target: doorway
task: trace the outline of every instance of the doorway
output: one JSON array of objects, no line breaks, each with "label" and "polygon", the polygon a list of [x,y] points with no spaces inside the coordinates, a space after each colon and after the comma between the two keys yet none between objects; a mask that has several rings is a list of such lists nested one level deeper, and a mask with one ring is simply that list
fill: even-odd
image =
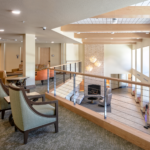
[{"label": "doorway", "polygon": [[49,65],[48,67],[50,67],[50,52],[50,48],[48,47],[41,47],[40,50],[40,64],[42,64]]}]

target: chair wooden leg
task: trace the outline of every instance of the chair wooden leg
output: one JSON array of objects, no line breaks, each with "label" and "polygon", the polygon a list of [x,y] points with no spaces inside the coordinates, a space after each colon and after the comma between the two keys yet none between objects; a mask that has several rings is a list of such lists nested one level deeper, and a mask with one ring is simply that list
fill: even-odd
[{"label": "chair wooden leg", "polygon": [[55,129],[55,133],[59,132],[58,131],[58,121],[54,123]]},{"label": "chair wooden leg", "polygon": [[4,119],[5,111],[6,110],[2,110],[1,114],[2,112],[1,117],[3,119]]},{"label": "chair wooden leg", "polygon": [[17,127],[15,125],[15,132],[17,132]]},{"label": "chair wooden leg", "polygon": [[28,143],[27,142],[28,136],[29,131],[24,131],[24,144]]}]

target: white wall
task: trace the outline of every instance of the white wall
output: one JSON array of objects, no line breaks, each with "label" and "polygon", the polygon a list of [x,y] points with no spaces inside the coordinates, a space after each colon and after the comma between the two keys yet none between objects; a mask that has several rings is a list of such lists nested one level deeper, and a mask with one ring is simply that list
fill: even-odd
[{"label": "white wall", "polygon": [[[12,72],[11,71],[13,70],[11,69],[17,68],[19,67],[20,61],[20,56],[21,58],[20,53],[20,47],[24,46],[23,45],[18,43],[6,43],[5,46],[6,57],[5,55],[6,59],[5,57],[6,61],[6,71]],[[16,55],[19,55],[19,57],[18,59]]]},{"label": "white wall", "polygon": [[67,43],[66,46],[66,61],[74,61],[79,60],[79,45],[77,44],[71,44]]},{"label": "white wall", "polygon": [[[40,58],[39,53],[40,55],[39,51],[40,47],[50,47],[50,66],[54,66],[62,64],[61,63],[61,44],[59,43],[52,43],[54,44],[48,43],[36,43],[36,64],[37,64],[41,61],[39,60]],[[54,57],[51,56],[54,55]]]},{"label": "white wall", "polygon": [[108,45],[104,45],[104,75],[110,77],[111,77],[111,74],[126,74],[131,73],[131,53],[132,45],[116,44],[110,44]]}]

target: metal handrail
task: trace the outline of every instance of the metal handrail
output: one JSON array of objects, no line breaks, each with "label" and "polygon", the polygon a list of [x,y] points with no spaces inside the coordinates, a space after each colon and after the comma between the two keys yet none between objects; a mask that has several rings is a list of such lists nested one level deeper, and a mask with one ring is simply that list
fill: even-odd
[{"label": "metal handrail", "polygon": [[[73,74],[86,76],[98,78],[103,79],[111,80],[121,82],[132,84],[144,86],[150,87],[150,84],[149,84],[138,82],[126,80],[124,80],[113,78],[104,76],[94,75],[90,74],[82,73],[75,72],[62,70],[58,69],[51,68],[51,70],[54,70],[60,72],[64,72],[69,74]],[[49,69],[48,67],[47,69]]]}]

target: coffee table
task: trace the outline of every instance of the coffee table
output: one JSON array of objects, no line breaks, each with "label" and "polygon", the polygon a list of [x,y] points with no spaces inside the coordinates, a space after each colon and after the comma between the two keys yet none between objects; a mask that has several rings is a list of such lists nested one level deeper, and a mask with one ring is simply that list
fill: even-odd
[{"label": "coffee table", "polygon": [[96,102],[93,102],[99,98],[96,97],[88,97],[88,100],[91,100],[91,103],[94,104]]}]

